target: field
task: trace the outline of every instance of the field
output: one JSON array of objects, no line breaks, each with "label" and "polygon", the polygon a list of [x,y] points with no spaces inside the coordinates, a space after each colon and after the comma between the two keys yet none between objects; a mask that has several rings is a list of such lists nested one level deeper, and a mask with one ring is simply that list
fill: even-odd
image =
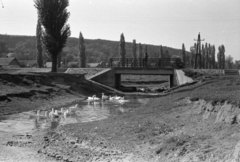
[{"label": "field", "polygon": [[[240,76],[203,76],[198,76],[198,82],[194,84],[188,85],[174,89],[165,94],[160,97],[154,98],[145,98],[143,102],[139,105],[127,103],[121,106],[121,112],[114,113],[106,119],[98,121],[79,123],[74,123],[60,126],[54,130],[39,131],[33,132],[28,137],[23,131],[13,130],[11,126],[6,129],[1,129],[1,146],[0,161],[44,161],[127,161],[131,162],[135,161],[142,162],[148,161],[171,162],[178,162],[207,161],[212,162],[239,161],[240,119],[240,113],[239,109],[240,105]],[[6,123],[15,119],[23,112],[40,110],[47,110],[53,107],[58,108],[76,103],[97,92],[98,97],[104,90],[99,87],[92,85],[84,79],[77,81],[75,77],[61,80],[59,77],[47,76],[48,80],[41,75],[37,75],[38,83],[25,73],[24,77],[14,76],[19,82],[11,82],[10,77],[0,79],[1,91],[2,96],[7,96],[7,98],[1,97],[0,108],[0,115],[1,117],[0,128]],[[131,79],[129,75],[122,78],[123,84],[138,84],[150,81],[145,78],[140,81],[141,76],[135,76]],[[37,90],[32,94],[26,93],[26,90]],[[156,78],[150,77],[152,82],[156,81]],[[162,81],[168,81],[163,76]],[[28,78],[23,82],[23,78]],[[130,82],[133,78],[135,82]],[[43,85],[42,80],[46,81]]]}]

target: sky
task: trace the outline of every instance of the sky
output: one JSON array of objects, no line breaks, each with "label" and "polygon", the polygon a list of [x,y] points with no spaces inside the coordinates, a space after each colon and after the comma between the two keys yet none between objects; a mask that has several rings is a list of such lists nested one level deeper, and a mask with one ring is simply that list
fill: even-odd
[{"label": "sky", "polygon": [[[71,37],[78,37],[81,31],[85,39],[101,39],[119,41],[121,33],[124,34],[126,42],[132,42],[134,38],[137,43],[146,44],[161,45],[181,49],[184,42],[187,51],[190,51],[190,47],[194,44],[199,32],[204,40],[202,43],[208,43],[215,45],[216,49],[223,44],[226,50],[225,55],[231,55],[236,60],[240,60],[240,0],[69,0],[69,7],[67,8],[70,13],[68,23],[71,29]],[[36,31],[37,17],[37,11],[34,5],[34,0],[0,0],[4,3],[4,8],[0,8],[0,34],[17,35],[35,35]]]}]

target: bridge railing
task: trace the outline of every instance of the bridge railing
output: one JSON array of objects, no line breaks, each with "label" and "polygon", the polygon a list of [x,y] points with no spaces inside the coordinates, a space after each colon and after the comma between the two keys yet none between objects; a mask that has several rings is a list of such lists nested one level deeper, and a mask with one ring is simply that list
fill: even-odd
[{"label": "bridge railing", "polygon": [[120,58],[110,58],[109,60],[108,67],[116,67],[133,68],[180,68],[181,66],[181,59],[179,58],[150,58],[146,61],[145,59],[141,59],[127,58],[124,59]]}]

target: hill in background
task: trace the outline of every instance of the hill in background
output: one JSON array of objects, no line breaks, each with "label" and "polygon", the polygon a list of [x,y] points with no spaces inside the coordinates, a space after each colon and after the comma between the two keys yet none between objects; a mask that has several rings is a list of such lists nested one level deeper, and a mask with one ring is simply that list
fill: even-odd
[{"label": "hill in background", "polygon": [[[16,57],[20,60],[32,59],[36,59],[36,37],[34,36],[26,36],[4,35],[0,35],[0,41],[4,42],[8,48],[9,52],[16,53]],[[119,42],[117,41],[103,40],[99,39],[93,40],[89,39],[85,39],[86,52],[87,56],[87,62],[98,62],[102,59],[108,59],[112,57],[119,57]],[[62,53],[62,60],[65,60],[67,62],[71,62],[78,61],[79,57],[78,58],[79,53],[78,44],[78,38],[74,38],[70,37],[67,42],[67,44]],[[149,57],[158,57],[158,56],[160,52],[160,46],[152,45],[147,44]],[[170,53],[171,57],[181,57],[181,49],[176,49],[169,47],[165,47],[164,45],[163,50],[163,51],[167,51],[166,50]],[[132,52],[132,43],[128,42],[126,42],[126,57],[133,57]],[[144,51],[144,45],[146,44],[142,44]],[[47,59],[47,55],[45,55],[45,59]],[[179,44],[180,48],[182,43]],[[2,54],[1,57],[5,57]]]}]

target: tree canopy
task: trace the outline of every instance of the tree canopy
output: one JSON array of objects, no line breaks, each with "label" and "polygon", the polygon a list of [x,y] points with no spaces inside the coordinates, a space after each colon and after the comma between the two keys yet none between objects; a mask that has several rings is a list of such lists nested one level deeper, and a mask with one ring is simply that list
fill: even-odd
[{"label": "tree canopy", "polygon": [[35,7],[37,8],[38,12],[38,18],[41,23],[43,27],[42,36],[42,40],[45,50],[52,58],[52,72],[57,72],[57,58],[58,54],[62,51],[63,47],[65,47],[67,39],[70,35],[70,26],[66,23],[70,15],[70,14],[66,9],[69,5],[69,1],[67,0],[35,0]]}]

